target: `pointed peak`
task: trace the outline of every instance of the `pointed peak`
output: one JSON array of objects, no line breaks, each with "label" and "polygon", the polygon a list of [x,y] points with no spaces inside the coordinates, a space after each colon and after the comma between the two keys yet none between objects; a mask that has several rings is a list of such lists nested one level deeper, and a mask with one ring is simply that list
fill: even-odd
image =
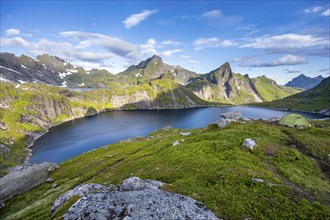
[{"label": "pointed peak", "polygon": [[158,55],[153,55],[153,56],[147,59],[146,61],[147,63],[151,61],[156,62],[163,62],[161,57],[157,56]]}]

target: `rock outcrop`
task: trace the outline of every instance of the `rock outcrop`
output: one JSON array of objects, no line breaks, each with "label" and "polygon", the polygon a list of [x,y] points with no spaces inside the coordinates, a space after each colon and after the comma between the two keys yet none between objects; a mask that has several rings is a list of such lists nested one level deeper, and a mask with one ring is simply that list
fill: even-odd
[{"label": "rock outcrop", "polygon": [[17,194],[21,194],[41,184],[47,180],[48,176],[48,172],[59,167],[57,164],[53,163],[43,162],[45,163],[33,165],[21,170],[17,170],[8,174],[0,179],[0,200],[4,202],[8,199]]},{"label": "rock outcrop", "polygon": [[248,138],[244,140],[243,145],[244,146],[250,149],[250,150],[254,150],[253,149],[256,144],[257,143],[253,140],[249,138]]},{"label": "rock outcrop", "polygon": [[219,115],[222,116],[224,118],[230,119],[234,119],[236,120],[242,117],[242,114],[240,112],[236,111],[232,112],[227,112]]},{"label": "rock outcrop", "polygon": [[137,219],[214,219],[218,219],[213,212],[209,210],[201,203],[187,196],[172,193],[159,189],[159,187],[165,184],[161,182],[153,180],[143,180],[137,177],[132,177],[127,179],[112,191],[102,191],[85,195],[69,208],[68,212],[64,215],[64,219]]}]

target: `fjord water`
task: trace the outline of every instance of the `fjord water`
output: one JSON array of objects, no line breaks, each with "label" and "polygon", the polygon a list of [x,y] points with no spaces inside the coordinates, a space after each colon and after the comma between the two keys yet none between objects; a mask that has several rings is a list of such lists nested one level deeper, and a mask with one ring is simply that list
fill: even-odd
[{"label": "fjord water", "polygon": [[[173,110],[143,110],[121,111],[106,112],[93,116],[76,119],[72,121],[64,123],[58,126],[51,128],[49,132],[37,140],[32,148],[33,152],[29,162],[31,163],[52,162],[60,163],[65,160],[90,150],[122,140],[139,136],[145,136],[157,129],[169,125],[176,128],[187,129],[204,127],[211,122],[221,119],[219,114],[231,111],[238,111],[242,113],[243,117],[258,119],[268,119],[272,117],[281,117],[288,113],[294,113],[291,111],[284,111],[261,108],[242,106],[231,106],[229,107],[215,107]],[[307,118],[313,119],[324,118],[324,116],[317,114],[298,112]]]}]

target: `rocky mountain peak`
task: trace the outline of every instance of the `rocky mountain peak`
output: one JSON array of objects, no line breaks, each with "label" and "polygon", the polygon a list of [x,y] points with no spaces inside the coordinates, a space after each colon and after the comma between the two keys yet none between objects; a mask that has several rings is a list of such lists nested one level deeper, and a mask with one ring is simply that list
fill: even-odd
[{"label": "rocky mountain peak", "polygon": [[163,61],[162,60],[159,56],[155,55],[153,55],[153,56],[149,58],[146,60],[140,62],[136,67],[139,69],[143,69],[147,67],[147,65],[152,64],[156,64],[163,65]]},{"label": "rocky mountain peak", "polygon": [[71,63],[64,62],[66,61],[56,56],[51,56],[47,54],[45,54],[37,56],[37,60],[42,64],[44,65],[51,70],[57,72],[65,72],[65,69],[74,69],[73,65],[69,64]]}]

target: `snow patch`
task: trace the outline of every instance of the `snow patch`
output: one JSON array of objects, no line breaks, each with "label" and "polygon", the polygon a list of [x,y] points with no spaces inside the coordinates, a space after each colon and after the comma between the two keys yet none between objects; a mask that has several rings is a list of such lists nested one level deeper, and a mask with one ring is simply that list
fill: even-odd
[{"label": "snow patch", "polygon": [[69,69],[68,71],[72,73],[77,73],[79,71],[75,69]]},{"label": "snow patch", "polygon": [[21,80],[17,80],[18,82],[22,84],[26,83],[26,81]]},{"label": "snow patch", "polygon": [[2,66],[0,66],[0,68],[2,68],[16,73],[21,75],[23,74],[19,72],[9,68]]},{"label": "snow patch", "polygon": [[[74,72],[62,72],[64,73],[59,72],[59,76],[62,80],[63,79],[68,75],[70,75]],[[69,69],[68,71],[70,71]]]},{"label": "snow patch", "polygon": [[134,76],[139,77],[143,76],[140,74],[142,73],[138,73]]},{"label": "snow patch", "polygon": [[65,80],[60,87],[67,87],[67,82]]},{"label": "snow patch", "polygon": [[10,82],[10,81],[4,78],[0,77],[0,81],[9,82]]},{"label": "snow patch", "polygon": [[28,68],[22,64],[21,63],[21,67],[26,69],[30,69]]}]

